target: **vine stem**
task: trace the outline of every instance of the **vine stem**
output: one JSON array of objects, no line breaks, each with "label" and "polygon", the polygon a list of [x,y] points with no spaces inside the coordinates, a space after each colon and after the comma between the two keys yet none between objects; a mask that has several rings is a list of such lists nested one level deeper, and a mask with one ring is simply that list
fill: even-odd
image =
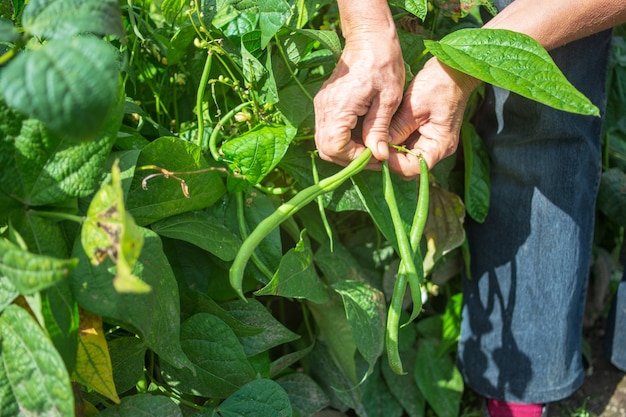
[{"label": "vine stem", "polygon": [[197,133],[197,145],[202,148],[204,141],[204,108],[203,101],[204,95],[210,72],[212,64],[212,60],[213,54],[211,50],[208,50],[203,70],[197,92],[196,101],[197,123],[198,132]]},{"label": "vine stem", "polygon": [[230,270],[229,278],[231,286],[242,300],[246,301],[242,288],[244,270],[255,249],[268,234],[291,216],[321,195],[337,188],[348,179],[363,170],[372,156],[371,149],[365,149],[362,154],[355,159],[347,166],[335,174],[322,180],[317,184],[312,185],[300,191],[291,199],[277,208],[272,214],[261,221],[249,236],[245,239],[232,264]]},{"label": "vine stem", "polygon": [[[238,191],[240,192],[236,192],[237,212],[237,218],[240,235],[244,240],[248,237],[248,233],[247,226],[245,218],[245,207],[243,195],[243,191]],[[268,282],[273,278],[273,274],[271,270],[264,264],[254,251],[251,255],[253,262],[262,273],[267,278]]]},{"label": "vine stem", "polygon": [[218,161],[222,160],[222,158],[218,151],[217,146],[217,141],[219,132],[224,124],[226,123],[239,111],[253,102],[248,101],[240,104],[231,110],[219,120],[217,124],[214,128],[209,139],[209,150],[214,160]]},{"label": "vine stem", "polygon": [[61,212],[54,212],[46,211],[30,210],[31,213],[39,217],[43,217],[48,218],[59,220],[66,220],[81,224],[84,222],[85,218],[80,216],[70,214]]}]

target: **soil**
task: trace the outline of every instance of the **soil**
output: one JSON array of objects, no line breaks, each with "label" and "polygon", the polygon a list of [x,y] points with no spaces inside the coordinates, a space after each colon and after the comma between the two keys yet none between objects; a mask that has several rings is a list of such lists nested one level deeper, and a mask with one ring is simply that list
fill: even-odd
[{"label": "soil", "polygon": [[[581,417],[626,417],[626,374],[612,365],[604,354],[602,347],[602,342],[604,334],[604,324],[598,323],[585,331],[586,339],[589,343],[591,348],[591,362],[587,369],[587,376],[582,387],[570,397],[558,403],[552,405],[549,411],[549,417],[568,417],[572,416]],[[589,414],[582,413],[585,409]]]}]

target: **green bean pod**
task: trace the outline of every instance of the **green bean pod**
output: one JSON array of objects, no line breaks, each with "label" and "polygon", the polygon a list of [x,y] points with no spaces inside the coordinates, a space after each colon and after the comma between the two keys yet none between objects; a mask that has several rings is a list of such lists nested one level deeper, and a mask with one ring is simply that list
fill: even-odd
[{"label": "green bean pod", "polygon": [[317,184],[312,185],[302,190],[287,202],[278,207],[273,213],[258,224],[257,226],[243,242],[231,266],[229,273],[229,280],[232,287],[240,298],[245,301],[246,300],[242,288],[244,271],[248,261],[256,248],[267,235],[284,221],[322,194],[332,191],[338,187],[351,177],[364,169],[368,163],[372,155],[371,150],[365,149],[362,154],[355,159],[347,166],[335,174],[322,180]]}]

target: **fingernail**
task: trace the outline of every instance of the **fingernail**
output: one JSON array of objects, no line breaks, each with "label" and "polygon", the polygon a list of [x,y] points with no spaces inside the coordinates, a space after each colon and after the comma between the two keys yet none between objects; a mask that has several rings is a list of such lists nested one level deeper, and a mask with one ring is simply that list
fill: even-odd
[{"label": "fingernail", "polygon": [[377,145],[377,150],[380,156],[387,160],[389,153],[388,147],[389,149],[388,143],[382,142],[378,142]]}]

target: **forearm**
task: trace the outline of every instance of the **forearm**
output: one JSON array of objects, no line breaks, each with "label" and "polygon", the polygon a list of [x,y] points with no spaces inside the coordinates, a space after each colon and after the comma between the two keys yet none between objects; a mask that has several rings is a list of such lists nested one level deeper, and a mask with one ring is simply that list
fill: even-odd
[{"label": "forearm", "polygon": [[516,0],[503,10],[484,26],[490,28],[507,29],[527,34],[539,42],[543,47],[550,50],[570,42],[618,25],[626,21],[626,0]]},{"label": "forearm", "polygon": [[395,24],[387,0],[338,0],[338,4],[343,35],[347,42],[357,41],[364,38],[378,37],[388,35],[395,37],[396,31]]}]

